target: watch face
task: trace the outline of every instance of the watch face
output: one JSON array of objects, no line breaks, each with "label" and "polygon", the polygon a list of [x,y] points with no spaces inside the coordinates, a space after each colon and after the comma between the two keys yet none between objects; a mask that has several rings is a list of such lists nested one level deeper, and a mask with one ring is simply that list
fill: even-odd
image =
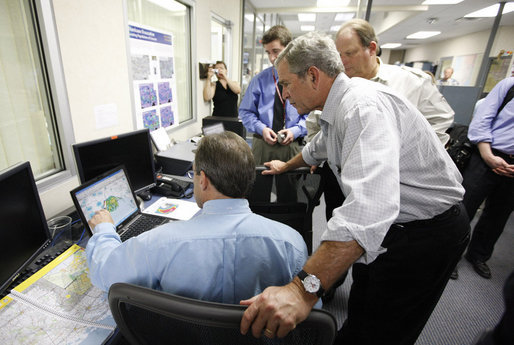
[{"label": "watch face", "polygon": [[320,287],[320,280],[316,277],[313,275],[308,275],[303,281],[304,286],[307,292],[311,293],[315,293],[319,291]]}]

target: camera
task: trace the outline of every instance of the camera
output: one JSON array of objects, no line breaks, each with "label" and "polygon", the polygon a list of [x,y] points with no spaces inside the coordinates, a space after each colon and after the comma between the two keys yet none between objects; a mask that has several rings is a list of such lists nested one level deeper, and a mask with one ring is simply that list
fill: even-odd
[{"label": "camera", "polygon": [[212,69],[215,74],[218,74],[219,70],[217,69]]},{"label": "camera", "polygon": [[287,136],[283,133],[279,133],[277,137],[277,140],[279,144],[281,144],[285,138]]}]

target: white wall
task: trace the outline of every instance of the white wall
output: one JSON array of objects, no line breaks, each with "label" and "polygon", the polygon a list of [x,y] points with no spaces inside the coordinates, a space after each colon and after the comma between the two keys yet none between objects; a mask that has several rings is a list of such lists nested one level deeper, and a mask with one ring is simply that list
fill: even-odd
[{"label": "white wall", "polygon": [[[484,53],[490,34],[490,30],[487,30],[460,37],[418,47],[406,50],[404,62],[421,61],[430,61],[437,64],[440,58],[452,56],[459,56]],[[496,56],[502,48],[503,49],[512,51],[514,48],[514,26],[500,26],[497,32],[496,37],[491,49],[491,56]]]},{"label": "white wall", "polygon": [[[84,141],[135,130],[132,111],[128,64],[124,18],[124,0],[93,0],[83,1],[53,0],[53,7],[61,54],[74,134],[76,142]],[[223,13],[224,18],[233,22],[233,51],[231,71],[231,78],[238,81],[240,66],[241,26],[241,0],[223,0],[214,2],[207,0],[196,0],[196,40],[193,44],[197,59],[193,64],[193,68],[197,69],[198,58],[210,55],[210,12]],[[73,205],[68,191],[78,185],[78,179],[74,178],[41,193],[41,198],[45,214],[49,218]],[[209,115],[209,104],[202,101],[202,93],[203,81],[194,78],[197,93],[196,98],[197,114],[193,114],[197,120],[191,124],[169,133],[176,140],[185,140],[201,131],[201,118]],[[116,104],[118,125],[100,130],[96,128],[94,107],[102,104]]]}]

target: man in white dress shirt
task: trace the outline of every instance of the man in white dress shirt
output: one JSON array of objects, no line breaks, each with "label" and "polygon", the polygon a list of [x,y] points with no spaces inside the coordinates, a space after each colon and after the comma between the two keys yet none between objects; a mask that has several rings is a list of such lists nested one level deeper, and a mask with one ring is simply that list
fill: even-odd
[{"label": "man in white dress shirt", "polygon": [[454,118],[454,112],[432,81],[431,77],[421,70],[404,66],[397,66],[383,63],[381,59],[377,57],[378,41],[373,28],[368,22],[362,19],[353,19],[343,24],[336,35],[335,43],[345,68],[345,72],[348,77],[360,77],[387,85],[406,98],[422,113],[438,136],[443,146],[448,142],[449,136],[445,131],[452,125]]},{"label": "man in white dress shirt", "polygon": [[[429,75],[419,69],[386,64],[377,56],[378,46],[378,39],[372,26],[366,21],[362,19],[353,19],[343,24],[336,35],[335,44],[345,68],[345,74],[350,78],[359,77],[383,84],[388,86],[409,100],[422,114],[427,120],[443,145],[446,145],[449,140],[449,135],[445,131],[452,125],[454,118],[454,112],[432,81]],[[325,166],[322,172],[325,179],[325,200],[327,221],[332,215],[333,210],[341,205],[345,197],[334,187],[337,185],[327,168]],[[319,130],[319,116],[311,113],[306,122],[309,137]]]},{"label": "man in white dress shirt", "polygon": [[325,230],[320,247],[309,259],[298,276],[285,286],[268,288],[261,294],[241,303],[249,305],[242,320],[241,331],[258,337],[264,329],[265,335],[283,337],[307,316],[319,297],[353,264],[353,283],[348,304],[348,315],[337,342],[343,344],[414,344],[441,295],[451,274],[469,238],[469,220],[461,202],[464,193],[460,174],[428,123],[411,103],[385,86],[360,78],[348,79],[333,40],[315,33],[310,33],[292,41],[279,56],[275,63],[286,98],[302,113],[321,109],[321,130],[304,148],[301,153],[287,162],[273,161],[264,164],[270,168],[265,174],[276,174],[301,166],[316,165],[325,160],[329,162],[346,197],[342,206],[336,209]]}]

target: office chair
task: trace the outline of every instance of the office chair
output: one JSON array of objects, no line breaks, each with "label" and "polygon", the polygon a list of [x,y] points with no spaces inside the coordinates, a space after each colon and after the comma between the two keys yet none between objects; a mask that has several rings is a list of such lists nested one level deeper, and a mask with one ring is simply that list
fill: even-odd
[{"label": "office chair", "polygon": [[306,320],[298,325],[292,332],[283,338],[270,339],[263,336],[258,339],[249,334],[243,336],[240,332],[240,323],[246,306],[223,304],[192,299],[126,283],[116,283],[111,286],[108,296],[109,304],[114,318],[123,337],[131,344],[165,344],[196,345],[200,344],[219,345],[272,344],[296,344],[300,345],[319,344],[332,344],[336,336],[337,326],[335,318],[327,311],[314,309]]},{"label": "office chair", "polygon": [[[253,212],[267,218],[272,219],[290,226],[299,232],[302,236],[307,245],[309,254],[312,254],[312,214],[314,209],[319,203],[320,198],[323,192],[321,175],[316,170],[314,174],[310,174],[310,168],[306,167],[302,167],[282,174],[288,176],[293,176],[296,181],[296,198],[285,202],[276,200],[262,201],[261,197],[255,198],[256,194],[252,193],[248,198],[250,207]],[[261,175],[262,171],[267,168],[263,166],[258,166],[255,173],[259,176],[254,183],[253,190],[261,194],[261,190],[266,189],[260,184],[271,184],[274,175]]]}]

